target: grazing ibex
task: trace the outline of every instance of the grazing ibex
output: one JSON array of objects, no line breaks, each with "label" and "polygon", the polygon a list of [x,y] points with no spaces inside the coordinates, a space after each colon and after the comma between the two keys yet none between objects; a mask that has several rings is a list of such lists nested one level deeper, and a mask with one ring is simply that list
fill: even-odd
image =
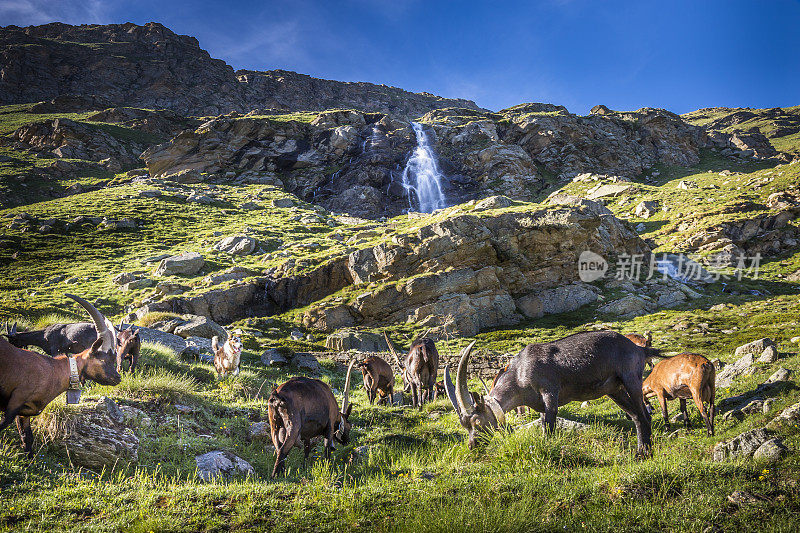
[{"label": "grazing ibex", "polygon": [[471,393],[467,386],[467,365],[474,341],[461,352],[455,386],[450,378],[449,365],[445,367],[445,383],[448,396],[462,425],[469,433],[469,448],[476,446],[478,436],[489,428],[497,428],[505,423],[505,412],[524,405],[544,414],[545,431],[554,431],[558,407],[572,401],[585,401],[608,395],[632,418],[636,427],[638,442],[638,456],[649,456],[651,444],[651,418],[645,407],[642,394],[642,375],[647,348],[638,347],[619,333],[607,331],[574,334],[552,342],[529,345],[510,361],[506,369],[498,378],[493,389],[484,396]]},{"label": "grazing ibex", "polygon": [[[670,430],[670,424],[667,407],[667,400],[680,399],[680,409],[684,416],[684,423],[688,430],[690,426],[686,403],[688,398],[692,398],[704,421],[709,436],[714,436],[714,421],[716,412],[715,401],[715,384],[716,374],[714,365],[706,358],[698,354],[682,353],[675,356],[667,358],[659,362],[643,383],[643,393],[646,400],[654,396],[658,398],[664,419],[666,429]],[[704,402],[709,402],[709,414],[705,413]]]},{"label": "grazing ibex", "polygon": [[424,402],[434,400],[437,394],[435,384],[438,371],[439,355],[434,343],[430,338],[419,338],[413,341],[404,362],[401,361],[386,333],[384,331],[384,337],[391,352],[402,373],[404,384],[404,390],[410,389],[412,396],[412,405],[421,408]]},{"label": "grazing ibex", "polygon": [[141,348],[141,340],[139,334],[139,330],[130,326],[126,329],[122,329],[122,324],[121,322],[117,336],[117,369],[120,374],[123,370],[123,361],[129,361],[129,371],[132,372],[136,369],[139,360]]},{"label": "grazing ibex", "polygon": [[394,385],[394,375],[391,366],[381,358],[376,356],[369,356],[362,362],[357,364],[362,373],[364,385],[370,404],[373,404],[377,398],[379,404],[385,401],[391,405]]},{"label": "grazing ibex", "polygon": [[212,337],[212,349],[214,353],[214,365],[219,377],[224,379],[231,371],[233,375],[238,375],[240,370],[240,360],[243,347],[242,341],[236,333],[229,333],[226,341],[221,347],[219,344],[219,338],[216,336]]},{"label": "grazing ibex", "polygon": [[329,386],[320,380],[306,377],[293,377],[273,391],[268,400],[268,413],[271,429],[271,438],[276,451],[276,459],[272,474],[272,478],[283,472],[285,460],[290,450],[302,440],[304,447],[304,460],[308,459],[312,438],[320,436],[324,437],[325,457],[330,458],[334,440],[345,445],[349,442],[349,436],[351,425],[348,420],[353,406],[349,401],[349,392],[351,372],[355,359],[348,366],[341,412]]},{"label": "grazing ibex", "polygon": [[0,336],[0,409],[4,414],[0,427],[0,432],[16,419],[18,428],[25,451],[32,457],[33,436],[30,425],[30,417],[36,416],[55,398],[62,393],[80,386],[87,378],[104,385],[117,385],[122,381],[117,369],[116,343],[114,325],[89,303],[81,298],[66,294],[81,305],[93,319],[97,332],[97,338],[90,347],[78,354],[73,358],[66,355],[51,357],[35,352],[17,348]]},{"label": "grazing ibex", "polygon": [[80,322],[67,324],[52,324],[40,330],[18,332],[16,322],[10,327],[6,323],[6,334],[10,343],[19,348],[26,348],[30,346],[35,346],[40,348],[46,353],[52,356],[59,354],[76,354],[82,352],[91,346],[97,338],[97,333],[93,324],[88,322]]}]

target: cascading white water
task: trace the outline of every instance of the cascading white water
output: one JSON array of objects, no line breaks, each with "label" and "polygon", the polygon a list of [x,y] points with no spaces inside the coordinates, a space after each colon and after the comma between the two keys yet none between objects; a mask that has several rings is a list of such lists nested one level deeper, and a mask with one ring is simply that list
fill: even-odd
[{"label": "cascading white water", "polygon": [[[435,155],[429,141],[428,137],[420,123],[412,122],[412,126],[415,133],[417,144],[402,173],[403,186],[408,194],[410,210],[418,210],[419,212],[430,213],[438,209],[446,207],[446,201],[442,189],[442,182],[443,176],[438,167]],[[418,204],[417,209],[413,206],[414,197]]]}]

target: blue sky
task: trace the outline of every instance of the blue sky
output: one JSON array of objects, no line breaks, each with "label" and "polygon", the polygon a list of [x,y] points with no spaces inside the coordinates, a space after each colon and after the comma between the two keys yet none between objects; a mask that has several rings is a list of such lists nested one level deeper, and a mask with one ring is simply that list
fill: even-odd
[{"label": "blue sky", "polygon": [[528,101],[558,103],[581,115],[600,102],[614,109],[628,110],[646,106],[666,108],[679,113],[710,106],[774,107],[800,105],[800,1],[679,1],[675,2],[562,0],[518,2],[409,0],[285,1],[75,0],[0,0],[0,25],[26,25],[57,21],[73,23],[161,22],[177,33],[193,35],[212,56],[223,59],[236,68],[263,70],[282,68],[330,79],[382,83],[410,90],[473,99],[481,106],[495,110]]}]

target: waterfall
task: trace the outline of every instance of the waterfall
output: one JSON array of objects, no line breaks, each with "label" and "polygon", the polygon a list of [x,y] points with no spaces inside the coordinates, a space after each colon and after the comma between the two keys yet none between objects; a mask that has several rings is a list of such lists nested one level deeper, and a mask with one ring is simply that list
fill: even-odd
[{"label": "waterfall", "polygon": [[402,173],[403,186],[408,194],[410,211],[415,209],[413,203],[415,197],[418,204],[418,212],[430,213],[438,209],[446,207],[446,203],[441,184],[443,176],[439,170],[435,155],[429,141],[428,137],[420,123],[412,122],[411,124],[416,136],[417,145],[407,163]]}]

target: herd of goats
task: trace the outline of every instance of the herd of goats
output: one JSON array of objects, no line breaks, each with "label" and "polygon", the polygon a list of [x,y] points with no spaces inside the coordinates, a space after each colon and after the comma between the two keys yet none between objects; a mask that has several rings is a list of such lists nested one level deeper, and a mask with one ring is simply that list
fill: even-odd
[{"label": "herd of goats", "polygon": [[[690,423],[685,404],[690,397],[699,409],[709,435],[713,435],[715,411],[715,366],[702,355],[683,353],[668,358],[650,346],[652,336],[602,331],[576,333],[552,342],[526,345],[497,375],[489,388],[484,382],[484,395],[469,391],[467,366],[475,341],[460,351],[455,384],[451,378],[449,365],[445,365],[443,382],[437,383],[439,355],[432,339],[422,337],[414,341],[402,361],[387,336],[387,343],[401,372],[405,391],[410,392],[415,408],[436,397],[443,388],[468,436],[468,446],[474,448],[482,435],[505,424],[505,413],[518,409],[530,408],[543,414],[545,432],[554,431],[558,407],[573,401],[588,401],[608,395],[634,423],[638,441],[637,456],[649,457],[651,445],[651,419],[648,399],[657,396],[668,430],[667,400],[679,399],[687,429]],[[87,379],[105,385],[119,385],[125,361],[131,371],[137,367],[141,343],[137,329],[117,327],[85,299],[67,294],[87,311],[93,322],[51,325],[40,331],[18,332],[16,326],[6,327],[7,340],[0,335],[0,409],[4,412],[0,432],[15,420],[26,452],[32,457],[33,436],[30,421],[60,394],[67,392],[67,403],[78,402],[81,386]],[[374,354],[360,363],[352,360],[347,370],[341,411],[330,387],[321,380],[300,376],[291,378],[269,394],[268,414],[276,457],[272,477],[282,473],[288,452],[302,442],[307,460],[313,438],[323,437],[325,456],[329,458],[334,441],[347,445],[351,427],[349,394],[352,368],[358,364],[370,403],[392,401],[395,380],[391,365]],[[213,338],[214,365],[220,377],[238,373],[242,341],[232,333],[220,347],[217,337]],[[655,358],[661,359],[643,382],[644,366]],[[25,349],[29,346],[39,346],[47,355]]]}]

